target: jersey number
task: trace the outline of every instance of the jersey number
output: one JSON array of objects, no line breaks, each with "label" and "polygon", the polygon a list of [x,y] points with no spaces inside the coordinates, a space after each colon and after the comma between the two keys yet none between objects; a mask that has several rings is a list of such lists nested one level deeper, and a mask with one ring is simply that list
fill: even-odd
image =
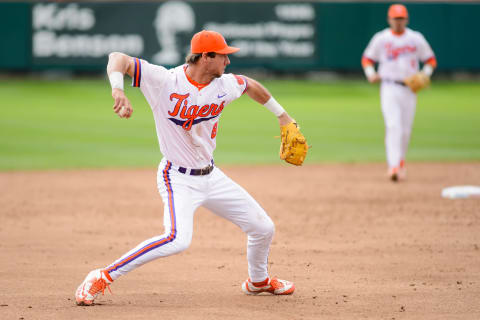
[{"label": "jersey number", "polygon": [[411,61],[411,65],[412,69],[416,69],[417,67],[417,61],[416,59],[412,59]]},{"label": "jersey number", "polygon": [[218,122],[217,121],[213,127],[211,134],[211,139],[214,139],[216,137],[217,133]]}]

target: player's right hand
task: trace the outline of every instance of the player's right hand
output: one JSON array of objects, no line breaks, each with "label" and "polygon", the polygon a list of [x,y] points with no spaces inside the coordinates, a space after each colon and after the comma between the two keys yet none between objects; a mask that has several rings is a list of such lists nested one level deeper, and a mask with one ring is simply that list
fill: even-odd
[{"label": "player's right hand", "polygon": [[[123,91],[119,89],[113,89],[112,92],[112,96],[115,102],[114,101],[113,109],[115,113],[119,115],[119,117],[124,118],[130,118],[133,112],[133,109],[130,102]],[[123,109],[121,108],[124,107]]]}]

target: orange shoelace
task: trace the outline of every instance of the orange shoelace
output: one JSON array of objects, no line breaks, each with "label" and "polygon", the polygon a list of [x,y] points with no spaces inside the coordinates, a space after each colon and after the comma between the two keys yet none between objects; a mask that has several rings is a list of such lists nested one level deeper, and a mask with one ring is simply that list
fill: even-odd
[{"label": "orange shoelace", "polygon": [[270,284],[274,289],[278,289],[283,287],[284,285],[280,282],[278,281],[276,277],[274,277],[273,279],[272,277]]},{"label": "orange shoelace", "polygon": [[89,292],[92,296],[96,294],[101,291],[102,293],[103,296],[104,294],[105,288],[109,288],[108,289],[112,295],[112,292],[110,288],[110,285],[103,279],[99,279],[93,283],[89,291]]}]

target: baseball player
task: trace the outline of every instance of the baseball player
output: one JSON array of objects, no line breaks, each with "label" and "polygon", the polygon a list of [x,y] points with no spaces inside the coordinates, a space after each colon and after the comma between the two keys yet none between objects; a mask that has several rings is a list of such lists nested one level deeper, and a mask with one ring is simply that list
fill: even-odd
[{"label": "baseball player", "polygon": [[277,116],[283,134],[287,127],[292,130],[289,134],[302,136],[293,120],[283,108],[259,82],[245,76],[223,73],[230,62],[228,55],[237,52],[238,48],[228,46],[222,35],[216,32],[204,30],[194,35],[191,41],[191,52],[186,58],[186,64],[170,69],[119,53],[110,54],[107,69],[112,88],[112,95],[115,101],[113,109],[122,119],[131,117],[133,109],[123,90],[124,73],[133,79],[133,86],[140,88],[153,112],[160,149],[164,157],[158,166],[157,185],[164,204],[164,233],[144,241],[112,263],[104,268],[91,271],[77,289],[75,296],[77,305],[92,305],[96,296],[121,276],[153,260],[178,253],[188,248],[192,240],[194,212],[200,205],[239,226],[248,236],[247,253],[249,278],[241,285],[244,293],[254,295],[264,292],[277,295],[293,294],[295,288],[292,282],[270,277],[266,266],[271,241],[274,234],[274,224],[262,207],[240,186],[229,178],[215,165],[213,158],[220,114],[230,103],[244,94],[263,105]]},{"label": "baseball player", "polygon": [[[380,91],[382,111],[386,128],[385,138],[386,154],[388,166],[388,176],[393,182],[406,177],[405,159],[411,134],[417,99],[416,92],[429,84],[429,80],[437,64],[435,56],[430,46],[422,34],[406,27],[408,22],[408,12],[405,6],[398,4],[394,4],[389,7],[388,14],[389,27],[375,34],[364,51],[362,59],[362,65],[368,81],[372,83],[381,81],[381,87]],[[419,61],[423,62],[423,68],[419,73]],[[374,66],[377,61],[379,65],[377,74]]]}]

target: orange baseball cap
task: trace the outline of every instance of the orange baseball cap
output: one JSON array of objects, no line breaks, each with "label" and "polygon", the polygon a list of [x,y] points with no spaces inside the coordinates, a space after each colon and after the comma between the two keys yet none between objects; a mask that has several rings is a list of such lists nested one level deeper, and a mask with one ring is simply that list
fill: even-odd
[{"label": "orange baseball cap", "polygon": [[229,54],[234,53],[240,50],[239,48],[228,46],[223,36],[219,32],[211,31],[204,30],[197,33],[192,37],[191,44],[191,53],[215,52],[221,54]]},{"label": "orange baseball cap", "polygon": [[401,4],[394,4],[390,6],[388,12],[388,17],[391,18],[408,18],[408,12],[405,6]]}]

